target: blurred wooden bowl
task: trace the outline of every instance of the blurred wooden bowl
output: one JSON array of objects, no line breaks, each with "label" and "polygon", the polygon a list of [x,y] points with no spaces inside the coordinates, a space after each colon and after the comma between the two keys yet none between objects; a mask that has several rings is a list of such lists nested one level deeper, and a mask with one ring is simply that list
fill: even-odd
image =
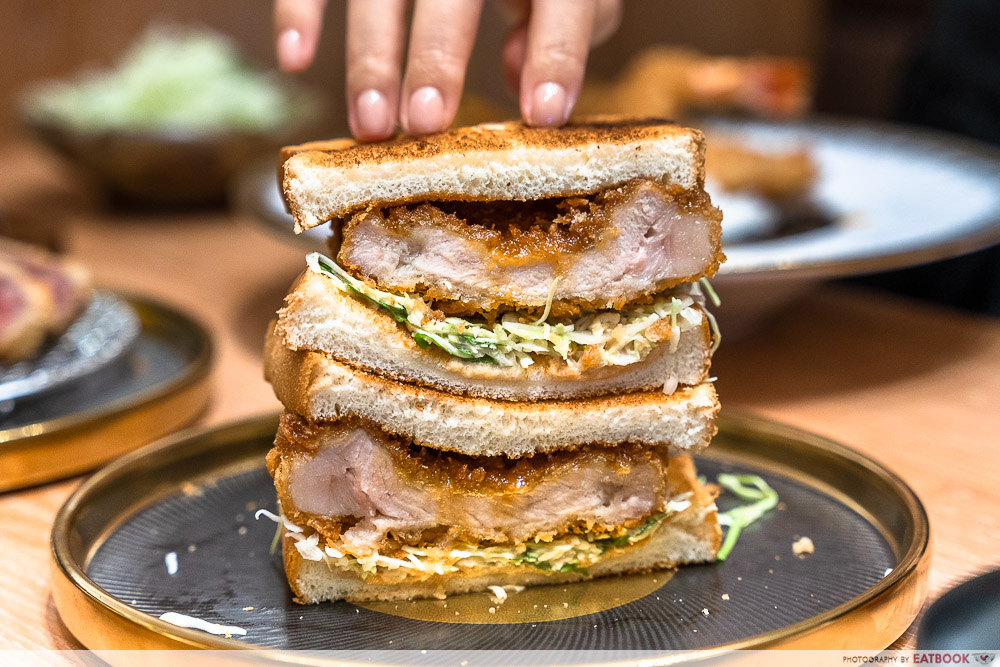
[{"label": "blurred wooden bowl", "polygon": [[223,201],[229,182],[238,171],[254,159],[270,152],[276,156],[280,146],[295,142],[306,136],[319,115],[320,104],[316,96],[306,90],[294,92],[292,108],[299,110],[279,129],[265,132],[229,131],[204,133],[183,131],[143,131],[131,129],[85,132],[49,118],[41,118],[22,106],[21,119],[37,137],[90,174],[115,198],[133,203],[163,205],[197,205]]}]

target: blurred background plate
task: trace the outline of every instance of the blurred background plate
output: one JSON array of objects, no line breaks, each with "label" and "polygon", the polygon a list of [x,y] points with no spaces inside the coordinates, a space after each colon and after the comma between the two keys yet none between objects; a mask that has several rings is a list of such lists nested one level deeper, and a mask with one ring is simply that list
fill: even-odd
[{"label": "blurred background plate", "polygon": [[[741,337],[752,332],[773,313],[824,280],[905,267],[967,253],[1000,242],[1000,150],[950,135],[885,123],[867,121],[818,119],[798,122],[711,119],[700,123],[710,136],[731,138],[765,152],[799,147],[807,150],[818,167],[818,177],[810,198],[791,209],[778,209],[762,198],[713,193],[724,207],[724,248],[727,258],[714,282],[724,301],[719,313],[726,335]],[[251,164],[235,181],[232,193],[236,206],[271,231],[307,250],[325,250],[328,231],[325,225],[295,236],[277,184],[275,161],[269,160]],[[727,234],[737,241],[728,243]]]},{"label": "blurred background plate", "polygon": [[[763,151],[804,147],[818,166],[817,180],[807,204],[815,217],[799,231],[785,229],[776,217],[763,226],[752,218],[761,214],[759,209],[724,210],[724,230],[731,224],[743,233],[736,243],[724,243],[727,260],[713,281],[724,302],[717,313],[726,334],[733,340],[750,336],[780,309],[806,295],[823,280],[886,271],[953,257],[987,247],[1000,240],[1000,151],[980,143],[945,134],[874,121],[816,120],[797,122],[733,121],[717,120],[703,124],[711,136],[733,137]],[[754,235],[752,230],[764,228],[771,233]]]},{"label": "blurred background plate", "polygon": [[305,251],[318,251],[328,253],[327,240],[330,234],[329,226],[324,224],[306,231],[301,234],[295,234],[293,230],[294,222],[290,213],[286,210],[279,181],[279,164],[276,157],[272,159],[261,159],[249,165],[241,171],[233,181],[230,194],[233,206],[267,231],[288,243],[297,244]]},{"label": "blurred background plate", "polygon": [[[818,436],[758,418],[725,413],[713,444],[696,462],[710,480],[722,471],[760,473],[782,498],[780,506],[744,531],[726,562],[594,581],[532,588],[513,594],[494,610],[486,592],[405,603],[329,603],[302,606],[293,602],[278,553],[269,554],[275,524],[253,518],[257,508],[276,510],[273,483],[263,464],[278,425],[276,416],[177,435],[118,461],[86,481],[62,507],[53,526],[53,596],[62,620],[89,649],[270,647],[280,649],[364,651],[396,650],[401,660],[434,660],[405,650],[523,649],[592,651],[587,660],[606,658],[602,651],[642,650],[664,657],[670,650],[766,647],[880,649],[892,644],[913,621],[924,600],[929,562],[929,526],[921,502],[896,475],[860,453]],[[174,625],[158,618],[169,611],[247,630],[244,637],[220,637]],[[806,558],[796,558],[792,544],[802,535],[812,538],[816,550]],[[303,655],[276,653],[265,657],[295,662]],[[717,500],[724,511],[734,500],[725,494]],[[704,652],[687,654],[679,659],[705,657]]]},{"label": "blurred background plate", "polygon": [[[924,613],[920,624],[917,648],[921,650],[1000,650],[1000,569],[975,577],[950,590],[933,603]],[[989,662],[977,662],[982,665]]]},{"label": "blurred background plate", "polygon": [[140,332],[140,322],[127,302],[108,291],[95,291],[83,311],[65,332],[40,357],[0,368],[0,415],[14,411],[16,400],[39,395],[98,371],[124,354],[136,340]]},{"label": "blurred background plate", "polygon": [[128,303],[142,326],[137,338],[127,352],[101,369],[73,383],[40,396],[18,400],[15,409],[0,417],[0,492],[62,478],[89,470],[190,423],[203,409],[209,398],[208,374],[211,362],[211,345],[207,332],[190,318],[159,303],[129,298]]},{"label": "blurred background plate", "polygon": [[[762,151],[800,146],[808,150],[820,169],[811,199],[816,211],[826,222],[799,233],[756,236],[726,246],[727,261],[720,270],[721,275],[780,275],[786,279],[829,278],[899,268],[970,252],[1000,241],[1000,150],[955,136],[873,121],[817,120],[800,122],[716,121],[701,124],[710,136],[731,136]],[[734,217],[723,225],[745,225],[745,219]]]}]

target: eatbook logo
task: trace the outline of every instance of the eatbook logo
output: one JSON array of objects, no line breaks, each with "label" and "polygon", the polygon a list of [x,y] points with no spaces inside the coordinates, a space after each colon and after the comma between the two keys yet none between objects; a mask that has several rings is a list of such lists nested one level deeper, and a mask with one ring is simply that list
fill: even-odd
[{"label": "eatbook logo", "polygon": [[977,664],[984,665],[988,665],[993,663],[996,657],[996,653],[980,653],[974,655],[974,659]]}]

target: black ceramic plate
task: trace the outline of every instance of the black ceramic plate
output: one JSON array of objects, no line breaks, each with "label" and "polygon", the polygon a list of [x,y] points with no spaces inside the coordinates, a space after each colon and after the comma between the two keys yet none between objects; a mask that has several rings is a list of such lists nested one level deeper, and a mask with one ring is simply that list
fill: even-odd
[{"label": "black ceramic plate", "polygon": [[182,313],[152,301],[114,296],[112,302],[125,308],[139,329],[135,338],[121,354],[90,374],[40,395],[17,399],[9,412],[0,414],[0,491],[50,481],[89,470],[189,424],[203,408],[208,398],[208,373],[211,361],[211,344],[206,330]]},{"label": "black ceramic plate", "polygon": [[921,621],[918,639],[918,648],[924,650],[1000,650],[1000,569],[976,577],[949,591],[928,608]]},{"label": "black ceramic plate", "polygon": [[14,411],[17,403],[43,394],[97,372],[125,354],[140,334],[140,322],[127,302],[113,293],[106,291],[96,291],[84,310],[62,335],[41,356],[6,367],[0,367],[0,410],[9,415]]},{"label": "black ceramic plate", "polygon": [[[856,452],[822,439],[756,419],[728,417],[706,455],[697,459],[700,472],[712,480],[720,472],[750,472],[762,475],[779,493],[782,505],[746,531],[725,563],[680,568],[673,576],[665,572],[530,589],[513,595],[497,607],[486,593],[454,596],[442,601],[297,606],[287,588],[279,554],[268,553],[275,524],[253,519],[256,508],[275,510],[274,489],[261,460],[272,439],[277,420],[269,418],[196,434],[145,450],[93,477],[69,500],[57,519],[52,537],[56,562],[64,578],[56,587],[56,601],[68,626],[88,647],[131,648],[98,630],[110,615],[129,620],[168,642],[205,646],[253,645],[278,649],[413,650],[525,649],[595,651],[664,651],[744,646],[794,645],[811,637],[820,645],[840,637],[844,646],[888,646],[912,621],[923,598],[926,569],[927,522],[918,501],[899,479]],[[246,630],[246,636],[225,638],[174,626],[157,619],[168,611]],[[80,616],[80,596],[101,600],[106,609],[89,623]],[[816,551],[805,559],[794,556],[792,545],[799,536],[811,537]],[[724,494],[718,501],[724,511],[733,501]]]}]

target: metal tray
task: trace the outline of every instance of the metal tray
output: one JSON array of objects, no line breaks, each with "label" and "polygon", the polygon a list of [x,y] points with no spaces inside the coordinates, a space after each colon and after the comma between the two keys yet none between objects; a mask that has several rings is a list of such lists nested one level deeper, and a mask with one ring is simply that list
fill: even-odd
[{"label": "metal tray", "polygon": [[[185,433],[145,448],[100,471],[80,487],[58,513],[52,533],[53,597],[65,624],[89,649],[202,648],[272,648],[268,659],[298,662],[303,654],[289,649],[365,651],[498,649],[503,648],[596,651],[635,650],[662,654],[663,661],[698,658],[735,648],[885,648],[901,635],[914,619],[924,600],[929,562],[929,531],[926,513],[915,495],[896,475],[860,453],[818,436],[757,418],[728,414],[720,419],[720,432],[704,456],[696,457],[700,471],[712,479],[720,471],[758,472],[781,494],[782,505],[745,531],[726,563],[572,584],[531,588],[513,595],[491,615],[488,594],[455,595],[444,601],[297,606],[287,588],[279,554],[268,554],[275,525],[252,518],[257,508],[275,509],[274,490],[262,460],[272,441],[278,418],[266,417],[214,429]],[[157,618],[168,610],[247,630],[244,637],[225,638],[175,626]],[[808,535],[817,548],[802,560],[792,553],[793,540]],[[170,575],[164,556],[177,554],[177,570]],[[677,648],[696,651],[671,655]]]},{"label": "metal tray", "polygon": [[211,360],[211,345],[207,332],[187,316],[155,302],[141,299],[128,299],[142,327],[139,336],[126,353],[100,370],[69,385],[35,398],[18,400],[13,411],[0,419],[0,492],[50,481],[90,470],[189,424],[207,404],[209,395],[208,376]]}]

